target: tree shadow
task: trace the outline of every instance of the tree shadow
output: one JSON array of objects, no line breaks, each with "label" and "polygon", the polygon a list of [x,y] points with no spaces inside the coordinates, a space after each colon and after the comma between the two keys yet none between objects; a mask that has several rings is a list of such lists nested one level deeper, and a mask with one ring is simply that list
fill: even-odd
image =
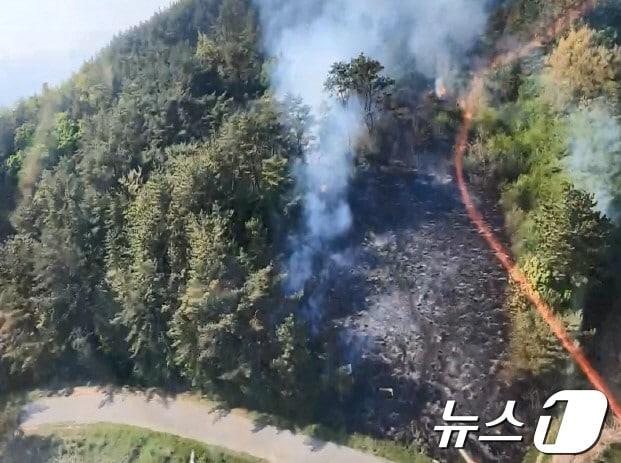
[{"label": "tree shadow", "polygon": [[47,463],[53,460],[54,457],[58,456],[62,446],[62,441],[52,436],[24,435],[16,437],[10,441],[2,454],[2,463]]},{"label": "tree shadow", "polygon": [[215,423],[223,419],[231,414],[232,408],[224,403],[220,403],[211,408],[208,413],[210,415],[214,415],[213,422]]}]

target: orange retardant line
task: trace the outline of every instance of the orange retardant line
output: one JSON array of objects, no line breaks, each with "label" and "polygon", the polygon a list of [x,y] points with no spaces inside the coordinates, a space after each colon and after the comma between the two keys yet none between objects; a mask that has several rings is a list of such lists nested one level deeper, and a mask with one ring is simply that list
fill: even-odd
[{"label": "orange retardant line", "polygon": [[472,126],[472,112],[466,108],[464,112],[463,123],[457,136],[455,148],[455,166],[458,185],[463,203],[471,220],[508,273],[549,326],[551,330],[586,376],[590,383],[607,397],[611,410],[617,418],[621,419],[621,407],[614,394],[607,385],[605,381],[592,365],[581,348],[566,330],[563,324],[526,277],[519,269],[511,257],[508,251],[495,235],[492,230],[474,204],[466,183],[463,170],[463,160]]}]

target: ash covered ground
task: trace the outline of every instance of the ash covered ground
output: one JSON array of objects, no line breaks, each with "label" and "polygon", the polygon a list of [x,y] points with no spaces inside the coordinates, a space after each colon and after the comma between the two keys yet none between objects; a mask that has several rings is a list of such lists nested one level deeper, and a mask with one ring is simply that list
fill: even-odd
[{"label": "ash covered ground", "polygon": [[[451,162],[436,155],[420,156],[417,169],[389,168],[360,174],[352,188],[350,197],[355,223],[351,236],[333,252],[315,284],[314,297],[323,299],[330,312],[333,334],[346,356],[345,371],[351,372],[355,403],[350,405],[357,426],[365,431],[396,439],[415,437],[418,443],[425,443],[435,456],[447,461],[456,461],[454,453],[437,451],[438,434],[432,427],[443,423],[441,417],[447,399],[457,400],[457,414],[481,416],[481,424],[499,417],[507,399],[516,398],[503,368],[507,359],[508,320],[503,308],[507,287],[506,274],[469,221],[455,185]],[[468,449],[484,461],[518,461],[515,455],[522,452],[519,445],[503,444],[494,448],[484,447],[471,438]],[[500,218],[494,208],[484,207],[487,216]]]}]

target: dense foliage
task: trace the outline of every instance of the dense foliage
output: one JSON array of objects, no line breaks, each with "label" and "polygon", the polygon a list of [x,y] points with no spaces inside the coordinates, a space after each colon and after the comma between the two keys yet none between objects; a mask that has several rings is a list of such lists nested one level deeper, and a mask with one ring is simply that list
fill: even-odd
[{"label": "dense foliage", "polygon": [[210,389],[226,384],[226,390],[260,403],[320,392],[316,350],[312,350],[302,325],[280,294],[276,242],[279,218],[287,217],[292,204],[290,172],[293,159],[300,155],[304,128],[282,122],[300,120],[306,113],[301,103],[274,104],[262,79],[263,58],[258,46],[255,13],[244,0],[186,0],[119,38],[59,88],[44,88],[38,96],[23,101],[0,115],[0,182],[2,198],[0,266],[0,388],[8,389],[54,378],[97,377],[151,385],[183,383]]},{"label": "dense foliage", "polygon": [[[617,227],[617,199],[621,194],[616,174],[621,165],[618,157],[616,116],[621,66],[618,46],[608,39],[605,30],[598,31],[583,25],[567,32],[540,61],[519,63],[496,71],[488,78],[488,92],[492,103],[482,111],[477,122],[477,137],[471,147],[468,168],[471,179],[497,192],[504,210],[509,235],[520,266],[536,288],[566,322],[569,329],[605,331],[604,326],[616,317],[621,288],[617,279],[619,247]],[[541,373],[554,371],[562,357],[545,324],[517,291],[512,290],[507,303],[513,315],[513,331],[511,341],[514,367],[519,370]]]}]

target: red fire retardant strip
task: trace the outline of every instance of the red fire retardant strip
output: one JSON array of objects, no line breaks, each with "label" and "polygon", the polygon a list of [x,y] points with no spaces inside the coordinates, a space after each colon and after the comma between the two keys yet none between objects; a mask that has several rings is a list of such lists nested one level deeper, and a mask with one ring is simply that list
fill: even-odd
[{"label": "red fire retardant strip", "polygon": [[[560,342],[594,387],[604,393],[608,400],[611,410],[617,419],[621,419],[621,407],[615,396],[599,373],[592,365],[581,348],[570,336],[562,323],[510,257],[510,253],[501,243],[474,204],[466,183],[463,170],[463,161],[473,123],[472,119],[478,103],[477,99],[482,94],[483,78],[489,70],[499,66],[508,64],[517,59],[527,56],[544,41],[552,39],[574,22],[596,6],[598,0],[586,0],[559,18],[545,30],[543,36],[517,48],[496,56],[488,67],[479,71],[472,79],[470,92],[462,101],[464,111],[462,125],[456,137],[454,160],[457,181],[463,203],[470,219],[508,273],[524,294],[534,306]],[[474,462],[466,452],[459,452],[465,462]]]},{"label": "red fire retardant strip", "polygon": [[[464,111],[463,123],[457,136],[454,157],[457,181],[463,203],[471,220],[508,273],[517,284],[523,293],[534,306],[563,346],[583,372],[592,385],[606,395],[611,409],[617,418],[621,420],[621,407],[615,396],[599,373],[592,365],[581,348],[568,333],[561,321],[532,285],[526,276],[518,268],[507,250],[495,235],[492,230],[474,204],[466,183],[463,170],[463,159],[467,146],[472,124],[473,111],[467,106]],[[465,105],[469,106],[468,99],[472,104],[472,98],[467,98]],[[476,84],[471,94],[476,96]]]}]

